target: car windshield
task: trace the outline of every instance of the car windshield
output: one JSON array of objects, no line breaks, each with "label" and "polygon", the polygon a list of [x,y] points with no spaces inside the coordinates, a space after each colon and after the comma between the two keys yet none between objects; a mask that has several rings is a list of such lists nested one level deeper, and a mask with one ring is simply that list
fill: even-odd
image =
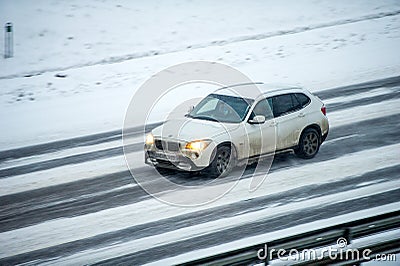
[{"label": "car windshield", "polygon": [[196,119],[201,119],[220,122],[233,123],[238,123],[243,121],[250,107],[254,101],[250,99],[247,99],[239,97],[223,95],[214,94],[210,94],[199,103],[187,116]]}]

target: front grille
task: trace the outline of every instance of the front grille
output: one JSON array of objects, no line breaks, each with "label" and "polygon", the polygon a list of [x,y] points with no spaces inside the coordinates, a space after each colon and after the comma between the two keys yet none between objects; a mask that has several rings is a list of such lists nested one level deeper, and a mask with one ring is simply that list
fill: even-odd
[{"label": "front grille", "polygon": [[175,152],[179,151],[179,143],[177,142],[168,142],[157,139],[155,141],[155,145],[157,149],[162,150],[166,150],[170,151]]},{"label": "front grille", "polygon": [[165,142],[157,139],[155,141],[155,145],[157,149],[162,150],[163,150],[165,146]]},{"label": "front grille", "polygon": [[167,146],[169,151],[179,151],[179,143],[175,142],[168,142]]}]

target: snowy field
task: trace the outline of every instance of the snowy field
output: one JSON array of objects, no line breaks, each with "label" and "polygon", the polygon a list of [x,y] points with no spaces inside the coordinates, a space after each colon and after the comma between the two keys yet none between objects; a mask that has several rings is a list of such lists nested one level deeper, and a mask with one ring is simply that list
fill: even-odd
[{"label": "snowy field", "polygon": [[[81,265],[95,263],[131,265],[169,265],[313,229],[400,209],[400,123],[400,53],[400,1],[394,1],[176,1],[65,1],[45,0],[33,1],[0,1],[0,23],[14,22],[15,57],[7,59],[0,57],[0,244],[0,265],[17,264]],[[164,204],[147,194],[135,183],[127,170],[122,151],[121,131],[126,110],[133,94],[149,77],[169,66],[193,60],[215,61],[232,66],[256,81],[298,84],[308,88],[324,101],[327,107],[331,130],[318,155],[312,160],[301,160],[291,155],[276,158],[266,181],[252,194],[248,190],[252,175],[247,171],[235,188],[218,201],[194,208],[181,208]],[[133,134],[133,152],[137,158],[137,171],[152,174],[143,162],[143,135]],[[170,181],[196,186],[207,178],[176,172],[167,177]],[[163,187],[159,191],[173,198],[182,196],[179,191],[172,192]],[[171,110],[181,102],[165,101],[163,105]],[[151,122],[159,121],[166,113],[155,113]],[[222,179],[215,186],[223,185],[230,180]],[[4,48],[4,40],[1,36],[0,47]]]},{"label": "snowy field", "polygon": [[[394,52],[400,45],[399,15],[400,5],[399,1],[316,1],[290,1],[286,4],[275,2],[255,1],[248,5],[238,1],[234,4],[195,2],[154,2],[139,4],[134,2],[80,1],[73,2],[43,1],[30,2],[18,1],[1,1],[0,6],[0,18],[14,23],[15,58],[0,60],[0,110],[2,117],[0,124],[1,131],[0,150],[121,128],[126,108],[135,90],[152,75],[169,66],[191,60],[207,60],[220,62],[233,66],[255,81],[289,83],[305,86],[313,91],[396,75],[400,69],[400,56]],[[61,73],[65,78],[55,77]],[[27,16],[30,23],[25,23]]]}]

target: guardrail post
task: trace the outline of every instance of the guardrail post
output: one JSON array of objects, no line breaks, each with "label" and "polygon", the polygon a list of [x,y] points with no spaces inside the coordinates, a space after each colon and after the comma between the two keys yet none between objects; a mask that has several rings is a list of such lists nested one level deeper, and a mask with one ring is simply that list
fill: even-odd
[{"label": "guardrail post", "polygon": [[350,228],[345,228],[344,231],[343,235],[344,237],[347,241],[347,245],[351,243],[352,239],[352,235],[351,230]]},{"label": "guardrail post", "polygon": [[4,58],[9,58],[13,57],[13,26],[11,22],[7,22],[5,25],[5,49]]}]

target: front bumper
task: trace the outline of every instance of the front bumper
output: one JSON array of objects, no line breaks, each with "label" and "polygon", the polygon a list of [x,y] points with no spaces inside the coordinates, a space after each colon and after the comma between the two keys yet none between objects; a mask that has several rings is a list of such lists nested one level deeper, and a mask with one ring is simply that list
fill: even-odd
[{"label": "front bumper", "polygon": [[188,171],[197,171],[208,167],[212,158],[213,152],[216,146],[214,142],[209,143],[203,150],[199,151],[190,150],[185,148],[187,141],[165,138],[163,139],[156,137],[154,143],[150,145],[144,145],[145,155],[145,163],[156,167],[178,169]]},{"label": "front bumper", "polygon": [[192,160],[185,156],[177,154],[174,154],[173,158],[169,158],[166,154],[165,158],[160,156],[160,153],[155,151],[148,150],[146,151],[145,152],[145,163],[156,167],[166,168],[178,170],[191,171],[196,171],[200,170],[204,168],[204,166],[197,166]]}]

